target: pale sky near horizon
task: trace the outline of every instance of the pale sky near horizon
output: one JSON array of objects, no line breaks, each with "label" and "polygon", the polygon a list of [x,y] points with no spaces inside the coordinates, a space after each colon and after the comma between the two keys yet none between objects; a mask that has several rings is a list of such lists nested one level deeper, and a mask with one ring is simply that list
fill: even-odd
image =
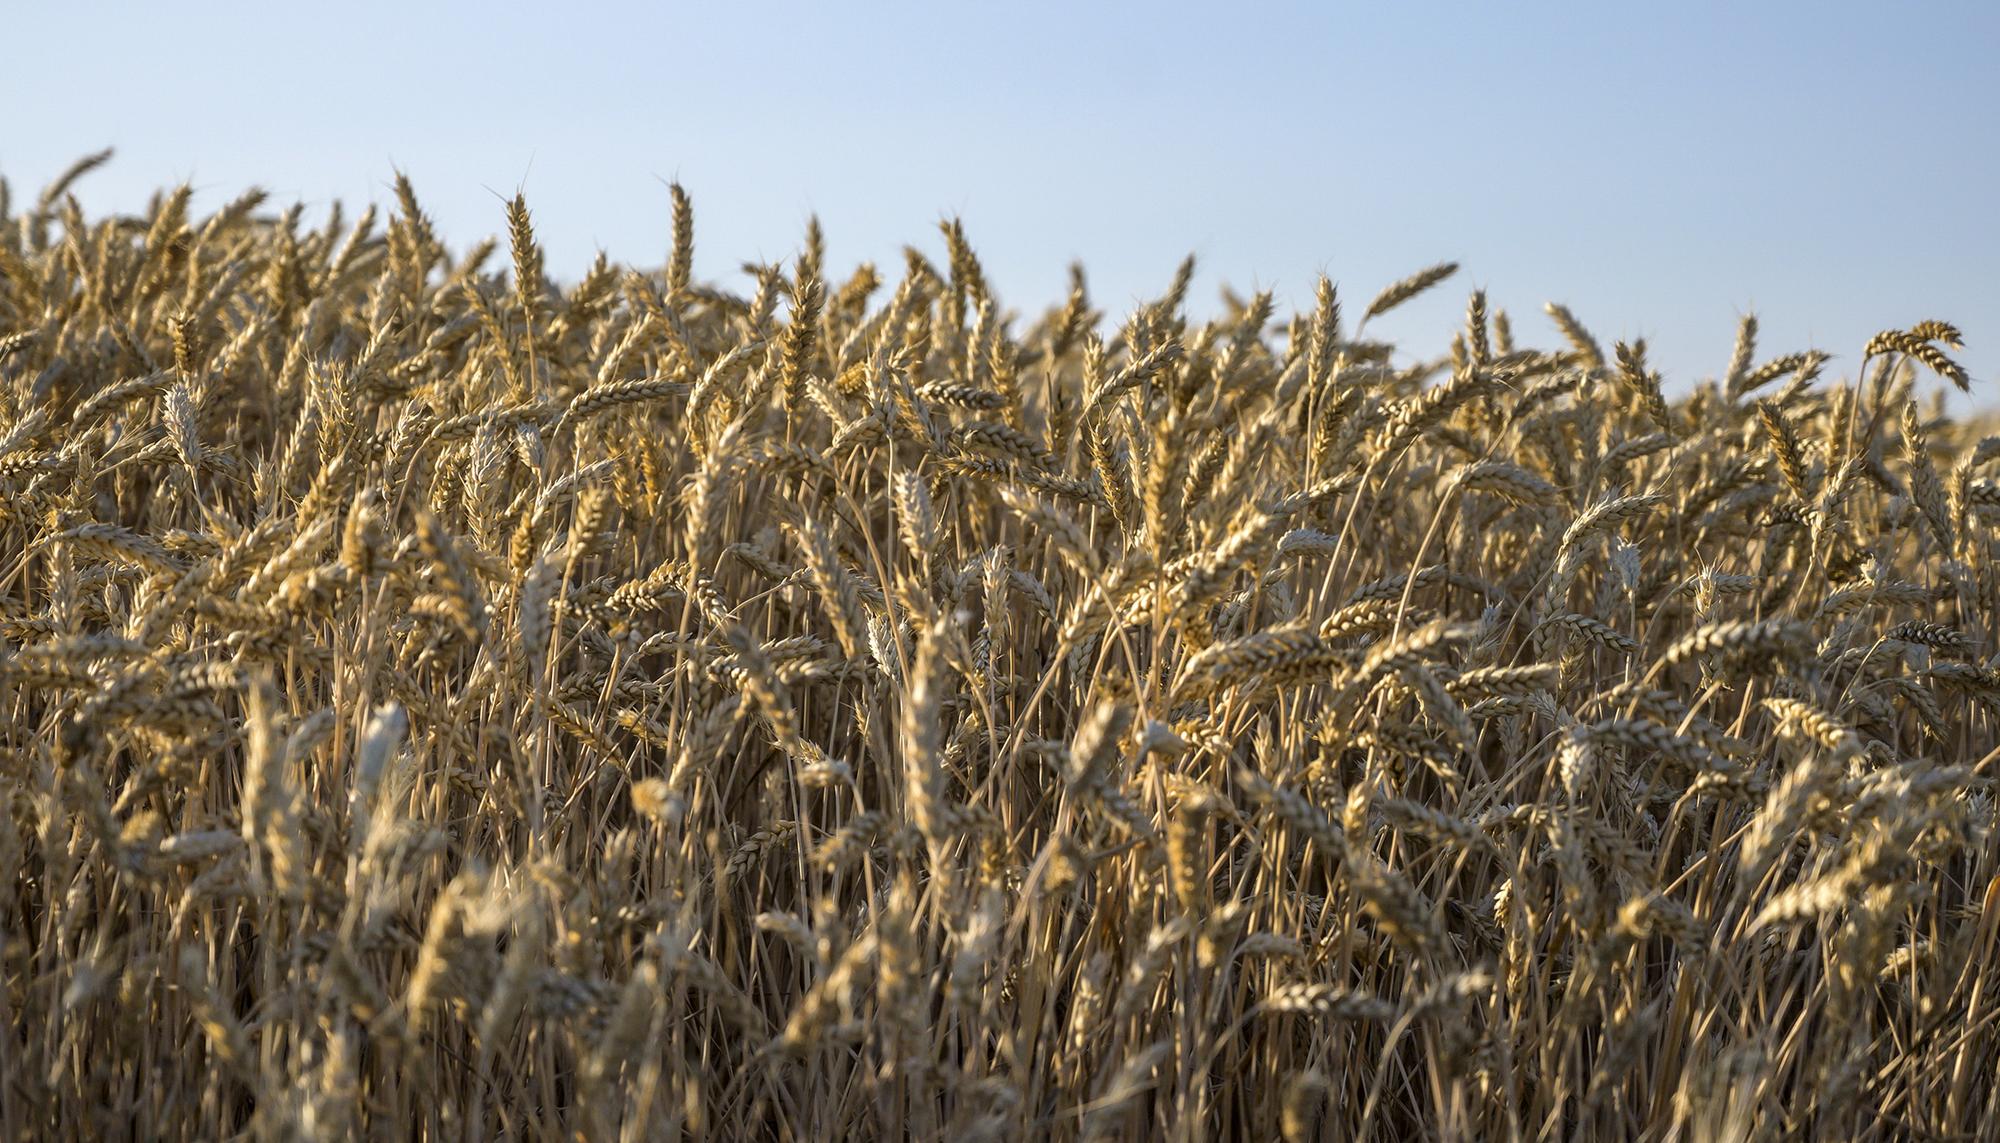
[{"label": "pale sky near horizon", "polygon": [[205,209],[255,183],[318,214],[329,201],[392,203],[387,183],[400,166],[455,249],[503,228],[502,196],[523,188],[555,272],[573,276],[602,248],[618,261],[658,266],[669,246],[668,178],[684,183],[697,206],[697,276],[734,285],[739,263],[788,257],[815,212],[827,231],[831,270],[872,259],[894,274],[904,242],[938,253],[937,220],[959,215],[1004,303],[1026,313],[1061,298],[1069,261],[1085,262],[1096,304],[1115,318],[1161,291],[1185,252],[1199,256],[1198,303],[1229,286],[1274,289],[1284,309],[1309,307],[1317,274],[1334,277],[1351,316],[1385,283],[1440,259],[1464,264],[1457,279],[1374,329],[1423,357],[1442,352],[1475,286],[1512,315],[1523,343],[1557,344],[1541,303],[1565,301],[1604,342],[1643,335],[1674,385],[1724,369],[1742,312],[1761,318],[1760,357],[1820,347],[1846,372],[1872,331],[1937,317],[1962,326],[1978,404],[2000,405],[2000,4],[1814,3],[965,4],[354,2],[326,9],[240,3],[13,3],[0,16],[14,48],[0,74],[0,170],[23,199],[84,152],[115,145],[118,158],[77,187],[88,210],[139,210],[155,187],[191,180]]}]

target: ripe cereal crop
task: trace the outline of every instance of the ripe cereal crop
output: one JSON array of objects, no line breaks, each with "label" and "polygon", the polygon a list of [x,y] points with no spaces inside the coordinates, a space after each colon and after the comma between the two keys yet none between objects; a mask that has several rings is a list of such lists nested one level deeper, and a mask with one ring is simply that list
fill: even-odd
[{"label": "ripe cereal crop", "polygon": [[676,185],[666,262],[550,278],[526,200],[495,212],[505,237],[452,249],[399,176],[392,209],[306,221],[254,190],[201,217],[180,186],[136,216],[87,217],[69,190],[97,155],[36,196],[0,201],[0,994],[0,1133],[20,1138],[1017,1139],[1509,1139],[1990,1138],[2000,1126],[2000,853],[1992,790],[2000,740],[2000,439],[1942,410],[1960,330],[1929,320],[1833,355],[1722,331],[1713,378],[1662,378],[1641,343],[1600,340],[1581,297],[1524,320],[1481,290],[1437,353],[1372,339],[1371,320],[1461,279],[1450,262],[1354,297],[1323,279],[1304,313],[1228,293],[1212,320],[1190,317],[1191,265],[1129,315],[1100,312],[1082,270],[1047,313],[1004,307],[960,222],[894,267],[829,265],[818,228],[738,293],[694,276],[697,202]]}]

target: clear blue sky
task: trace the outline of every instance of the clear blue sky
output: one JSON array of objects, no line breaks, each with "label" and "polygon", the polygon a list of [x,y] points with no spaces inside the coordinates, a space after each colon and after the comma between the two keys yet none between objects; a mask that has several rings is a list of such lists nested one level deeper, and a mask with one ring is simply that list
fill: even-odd
[{"label": "clear blue sky", "polygon": [[1759,313],[1765,355],[1815,346],[1849,367],[1874,329],[1938,316],[1965,328],[1976,399],[1993,404],[2000,375],[2000,4],[1731,3],[1013,4],[596,3],[94,4],[14,3],[0,20],[11,46],[0,74],[0,172],[29,194],[80,153],[115,144],[117,161],[79,187],[87,208],[137,209],[155,186],[189,179],[210,207],[255,182],[287,201],[389,201],[387,181],[401,165],[455,246],[502,228],[501,195],[523,187],[557,273],[574,274],[602,247],[618,260],[658,265],[670,241],[666,179],[681,179],[697,204],[697,275],[731,282],[739,263],[794,252],[810,212],[823,219],[835,268],[871,258],[893,269],[904,241],[938,250],[937,219],[961,215],[1005,303],[1026,310],[1060,298],[1068,261],[1085,260],[1098,304],[1115,314],[1160,291],[1184,252],[1200,256],[1199,300],[1221,285],[1274,288],[1284,306],[1308,305],[1317,273],[1333,275],[1354,313],[1385,282],[1447,257],[1466,268],[1443,292],[1379,328],[1427,354],[1442,350],[1474,285],[1512,313],[1523,341],[1554,342],[1540,304],[1564,300],[1604,339],[1645,335],[1674,383],[1721,371],[1741,312]]}]

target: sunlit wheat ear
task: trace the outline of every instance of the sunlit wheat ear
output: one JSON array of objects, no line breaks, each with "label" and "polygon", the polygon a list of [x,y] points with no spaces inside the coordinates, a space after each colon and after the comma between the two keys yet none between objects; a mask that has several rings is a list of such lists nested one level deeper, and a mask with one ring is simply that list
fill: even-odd
[{"label": "sunlit wheat ear", "polygon": [[783,336],[780,382],[786,410],[801,413],[806,384],[819,334],[818,325],[825,296],[824,285],[815,278],[806,278],[795,283],[791,318]]},{"label": "sunlit wheat ear", "polygon": [[1429,290],[1456,273],[1459,265],[1453,261],[1431,266],[1385,288],[1377,295],[1364,312],[1362,320],[1363,324],[1375,317],[1382,315]]},{"label": "sunlit wheat ear", "polygon": [[1598,342],[1566,306],[1551,302],[1546,304],[1545,310],[1565,338],[1569,341],[1578,363],[1592,372],[1605,369],[1606,359]]},{"label": "sunlit wheat ear", "polygon": [[1864,356],[1872,357],[1901,354],[1919,361],[1963,391],[1970,391],[1970,379],[1963,367],[1931,343],[1942,340],[1948,345],[1957,345],[1960,340],[1958,330],[1943,322],[1928,321],[1907,331],[1891,330],[1876,334],[1863,349]]},{"label": "sunlit wheat ear", "polygon": [[677,293],[687,290],[692,283],[692,271],[694,251],[694,216],[691,198],[678,182],[670,185],[672,204],[672,225],[673,243],[668,270],[668,287]]}]

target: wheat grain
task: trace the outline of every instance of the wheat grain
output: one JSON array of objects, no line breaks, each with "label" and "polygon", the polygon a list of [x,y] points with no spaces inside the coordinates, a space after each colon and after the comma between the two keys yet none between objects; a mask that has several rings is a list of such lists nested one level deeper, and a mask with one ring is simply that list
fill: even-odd
[{"label": "wheat grain", "polygon": [[[89,215],[67,189],[82,169],[0,218],[0,795],[10,1038],[3,1118],[21,1136],[114,1122],[164,1136],[1019,1137],[1681,1136],[1719,1052],[1751,1059],[1774,1132],[1981,1137],[1995,1096],[1975,1081],[1990,1050],[1990,766],[2000,694],[1993,644],[2000,437],[1926,399],[1964,339],[1936,320],[1874,338],[1853,377],[1819,350],[1759,359],[1759,320],[1746,316],[1711,382],[1668,387],[1637,340],[1603,345],[1560,305],[1549,349],[1478,290],[1451,345],[1427,358],[1346,327],[1330,278],[1289,318],[1269,292],[1227,296],[1211,320],[1191,300],[1193,261],[1125,323],[1104,324],[1078,272],[1046,312],[1006,305],[956,220],[942,227],[947,259],[840,271],[814,221],[794,262],[752,265],[744,292],[701,280],[689,194],[671,186],[672,251],[652,270],[598,261],[558,282],[519,194],[501,239],[450,250],[400,174],[391,219],[309,226],[252,191],[202,216],[200,194],[172,187],[129,219]],[[1390,287],[1365,309],[1364,326],[1444,280],[1447,264]],[[1889,1119],[1843,1120],[1864,1090]]]}]

